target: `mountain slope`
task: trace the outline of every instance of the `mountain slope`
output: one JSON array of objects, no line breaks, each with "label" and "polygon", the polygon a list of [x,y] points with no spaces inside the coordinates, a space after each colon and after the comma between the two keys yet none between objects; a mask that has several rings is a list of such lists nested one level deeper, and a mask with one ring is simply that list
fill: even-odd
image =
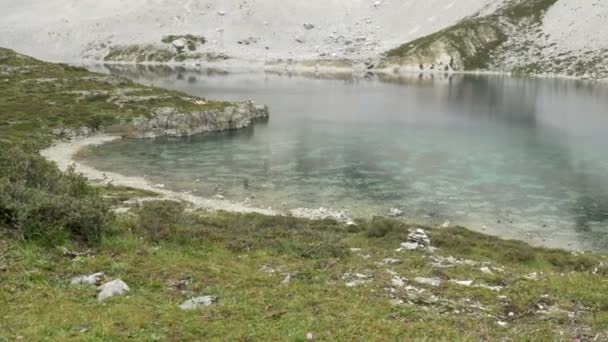
[{"label": "mountain slope", "polygon": [[[379,71],[389,72],[485,70],[529,74],[556,74],[599,79],[608,77],[608,2],[601,0],[471,0],[465,1],[447,0],[323,0],[298,1],[264,0],[133,0],[109,0],[89,5],[76,0],[60,0],[49,2],[38,0],[25,0],[18,2],[1,1],[3,10],[0,16],[0,44],[45,59],[59,61],[77,61],[86,60],[135,63],[144,62],[177,63],[265,64],[269,66],[288,64],[316,68],[322,65],[337,68],[348,68],[365,63],[371,69],[381,60]],[[193,49],[181,50],[180,43],[165,38],[172,35],[176,37],[188,35],[205,39]]]}]

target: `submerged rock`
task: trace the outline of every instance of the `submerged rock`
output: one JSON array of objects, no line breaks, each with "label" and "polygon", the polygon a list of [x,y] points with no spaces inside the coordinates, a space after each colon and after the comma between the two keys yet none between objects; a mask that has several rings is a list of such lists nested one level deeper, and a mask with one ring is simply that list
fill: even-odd
[{"label": "submerged rock", "polygon": [[198,308],[211,306],[213,304],[217,302],[219,298],[216,296],[203,296],[201,297],[193,298],[186,301],[179,306],[182,310],[193,310]]},{"label": "submerged rock", "polygon": [[101,278],[105,275],[104,274],[103,272],[99,272],[93,274],[74,277],[71,281],[71,285],[95,285],[100,282]]},{"label": "submerged rock", "polygon": [[117,279],[106,283],[98,287],[97,289],[99,292],[97,299],[101,301],[112,297],[125,295],[130,290],[127,284],[119,279]]}]

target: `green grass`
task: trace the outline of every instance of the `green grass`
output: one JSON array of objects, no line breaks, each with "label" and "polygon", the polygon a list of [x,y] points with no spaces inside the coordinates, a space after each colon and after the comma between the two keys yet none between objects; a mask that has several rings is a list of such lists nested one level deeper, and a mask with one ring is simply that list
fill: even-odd
[{"label": "green grass", "polygon": [[[361,340],[520,340],[572,340],[574,336],[595,337],[608,329],[608,284],[604,267],[593,273],[606,258],[596,255],[575,256],[568,252],[532,248],[520,242],[505,241],[471,232],[461,228],[439,230],[427,228],[438,249],[434,255],[463,257],[504,270],[491,275],[480,272],[478,266],[460,266],[452,268],[432,268],[426,252],[394,252],[401,240],[414,226],[393,222],[394,227],[382,237],[368,237],[372,223],[355,232],[340,224],[283,217],[194,212],[174,223],[170,234],[159,240],[144,239],[136,217],[122,217],[90,255],[71,259],[59,249],[48,250],[29,243],[17,243],[6,247],[2,261],[6,269],[1,275],[0,338],[34,340],[43,337],[49,340],[255,340],[304,340],[307,333],[312,332],[318,340],[344,341]],[[123,279],[132,288],[129,296],[96,303],[94,287],[71,287],[68,280],[73,276],[104,271],[108,277]],[[391,275],[389,269],[440,299],[437,303],[428,302],[425,294],[413,305],[390,306]],[[190,312],[181,311],[177,306],[184,300],[201,295],[216,295],[221,298],[215,306]],[[343,274],[369,271],[375,275],[371,282],[360,287],[346,288]],[[471,279],[477,283],[506,286],[500,293],[481,288],[465,287],[450,283],[449,279]],[[410,280],[418,276],[439,277],[444,283],[436,288],[416,284]],[[387,257],[399,258],[402,263],[390,266],[375,264]],[[409,298],[404,288],[396,288],[393,297]],[[265,265],[277,269],[276,273],[266,273],[259,270]],[[538,313],[538,304],[554,310],[546,314]],[[540,274],[538,281],[524,278],[533,271]],[[498,319],[510,322],[506,329],[496,325]],[[286,273],[293,274],[288,284],[282,283]],[[175,287],[183,279],[186,285]],[[355,247],[362,251],[350,252]]]},{"label": "green grass", "polygon": [[[381,218],[358,221],[356,226],[347,226],[330,220],[314,221],[289,217],[195,211],[183,204],[164,200],[157,194],[125,187],[92,187],[79,175],[60,173],[55,166],[38,157],[37,150],[54,139],[48,130],[57,127],[101,126],[148,113],[156,107],[170,105],[193,110],[224,104],[195,105],[183,99],[183,94],[145,87],[118,78],[106,79],[80,68],[45,63],[0,48],[0,186],[0,217],[0,340],[96,341],[139,340],[304,341],[309,332],[319,341],[379,341],[446,340],[450,341],[515,340],[542,341],[584,339],[606,340],[608,328],[608,273],[606,255],[582,254],[532,247],[520,241],[507,241],[459,228],[441,229],[426,227],[436,251],[394,251],[417,226]],[[70,287],[70,277],[103,271],[108,279],[122,278],[131,288],[129,295],[97,303],[94,287]],[[140,94],[154,94],[163,98],[114,106],[102,94],[84,98],[67,92],[84,90],[114,92],[129,88]],[[208,308],[186,312],[177,307],[183,300],[204,295],[219,295],[219,302]],[[32,231],[18,222],[32,222],[60,235],[37,238],[18,233]],[[451,257],[470,260],[452,268],[434,267],[432,258]],[[368,283],[351,289],[344,284],[357,273],[374,275]],[[443,280],[439,287],[421,286],[412,280],[417,277],[434,277]],[[473,280],[475,284],[504,287],[499,293],[482,287],[456,285],[449,280]],[[107,215],[107,207],[130,208],[129,214]],[[124,202],[143,197],[159,199],[139,206]],[[393,286],[393,276],[399,276],[414,289]],[[382,259],[399,258],[398,265],[382,265]],[[94,239],[81,239],[83,231],[95,233]],[[273,274],[260,271],[263,265],[276,270]],[[96,205],[97,211],[88,212],[86,202]],[[406,304],[391,305],[390,300],[402,299]],[[496,325],[498,320],[508,322],[507,328]],[[488,267],[492,274],[482,272],[480,267]],[[282,283],[288,273],[291,282]],[[54,82],[39,82],[52,77]]]},{"label": "green grass", "polygon": [[[24,56],[7,49],[0,48],[0,143],[20,144],[26,140],[38,147],[49,143],[53,137],[49,134],[53,128],[72,128],[86,126],[93,128],[125,123],[136,117],[150,115],[155,108],[173,107],[185,112],[225,107],[228,103],[209,101],[205,104],[197,104],[191,96],[178,92],[140,85],[123,78],[90,72],[83,68],[61,64],[47,63]],[[135,100],[120,103],[114,99],[122,92]]]}]

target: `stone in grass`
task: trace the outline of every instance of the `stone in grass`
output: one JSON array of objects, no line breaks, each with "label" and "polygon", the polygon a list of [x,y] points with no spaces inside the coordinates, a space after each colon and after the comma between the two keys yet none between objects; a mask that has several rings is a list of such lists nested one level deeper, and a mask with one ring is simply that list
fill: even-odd
[{"label": "stone in grass", "polygon": [[409,234],[406,242],[402,243],[400,248],[396,250],[400,252],[404,251],[420,249],[427,249],[432,250],[431,245],[431,241],[426,232],[422,229],[418,229],[413,232]]},{"label": "stone in grass", "polygon": [[434,286],[438,286],[441,284],[441,280],[437,278],[430,278],[416,277],[414,280],[415,282],[426,285]]},{"label": "stone in grass", "polygon": [[71,279],[71,285],[96,285],[101,279],[104,275],[104,273],[103,272],[94,273],[94,274],[78,276]]},{"label": "stone in grass", "polygon": [[117,279],[106,283],[98,287],[97,289],[99,293],[97,297],[98,301],[103,301],[107,299],[112,297],[125,295],[130,290],[127,284],[119,279]]},{"label": "stone in grass", "polygon": [[197,309],[202,307],[206,307],[210,306],[218,301],[218,297],[216,296],[203,296],[201,297],[193,298],[186,301],[179,306],[182,310],[192,310]]}]

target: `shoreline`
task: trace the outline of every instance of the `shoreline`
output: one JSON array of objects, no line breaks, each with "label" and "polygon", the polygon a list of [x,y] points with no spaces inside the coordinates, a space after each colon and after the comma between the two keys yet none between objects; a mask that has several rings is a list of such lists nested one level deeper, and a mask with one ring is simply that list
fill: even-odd
[{"label": "shoreline", "polygon": [[[482,75],[503,76],[517,78],[546,79],[556,79],[576,81],[596,82],[602,84],[608,84],[608,78],[588,78],[563,74],[542,73],[538,74],[514,74],[510,72],[487,70],[452,70],[448,71],[432,70],[419,70],[399,69],[398,73],[393,70],[398,65],[369,69],[356,67],[364,62],[355,60],[348,60],[352,65],[338,66],[323,65],[323,61],[311,60],[303,60],[284,62],[234,59],[229,62],[206,62],[202,63],[198,61],[184,62],[133,62],[86,60],[73,61],[73,65],[84,66],[100,66],[109,65],[161,67],[195,69],[216,69],[231,73],[253,72],[272,73],[289,73],[299,75],[311,74],[341,76],[348,75],[352,77],[363,77],[371,73],[378,76],[398,78],[420,75]],[[316,61],[319,65],[310,65]]]},{"label": "shoreline", "polygon": [[[159,200],[174,200],[186,202],[195,208],[211,211],[224,211],[236,213],[254,213],[271,216],[291,216],[313,220],[329,218],[349,225],[354,224],[355,217],[351,218],[342,211],[322,208],[298,208],[287,211],[280,211],[268,208],[253,207],[244,202],[237,202],[226,199],[217,199],[198,196],[188,192],[182,192],[165,189],[164,186],[156,185],[142,177],[128,176],[115,172],[99,170],[77,161],[75,157],[82,149],[89,147],[96,146],[122,139],[121,136],[105,133],[99,133],[87,136],[82,136],[69,140],[57,140],[50,146],[40,151],[40,155],[50,161],[56,163],[59,169],[65,173],[72,165],[76,172],[82,174],[91,184],[123,186],[152,192],[160,194]],[[556,240],[543,238],[539,236],[528,234],[526,238],[518,238],[519,234],[500,234],[498,230],[489,229],[482,222],[477,224],[466,224],[467,229],[503,240],[509,240],[513,239],[522,241],[532,246],[547,248],[558,248],[575,252],[587,250],[579,244],[556,242]],[[443,228],[463,226],[457,223],[447,226],[443,225],[436,225]],[[429,224],[420,223],[423,227]]]},{"label": "shoreline", "polygon": [[118,140],[123,138],[115,135],[100,133],[89,136],[64,141],[60,140],[55,142],[50,146],[40,151],[40,155],[50,161],[55,162],[60,170],[64,173],[69,167],[73,166],[76,172],[81,174],[91,182],[105,185],[110,184],[118,186],[124,186],[159,193],[166,199],[170,199],[189,202],[196,208],[207,210],[222,210],[231,212],[246,213],[256,213],[273,216],[281,214],[275,210],[251,207],[244,203],[234,202],[227,200],[213,199],[196,196],[186,192],[178,192],[162,188],[151,183],[142,177],[135,177],[122,175],[118,173],[101,171],[87,165],[77,162],[74,157],[78,152],[84,148],[92,146],[96,146]]}]

